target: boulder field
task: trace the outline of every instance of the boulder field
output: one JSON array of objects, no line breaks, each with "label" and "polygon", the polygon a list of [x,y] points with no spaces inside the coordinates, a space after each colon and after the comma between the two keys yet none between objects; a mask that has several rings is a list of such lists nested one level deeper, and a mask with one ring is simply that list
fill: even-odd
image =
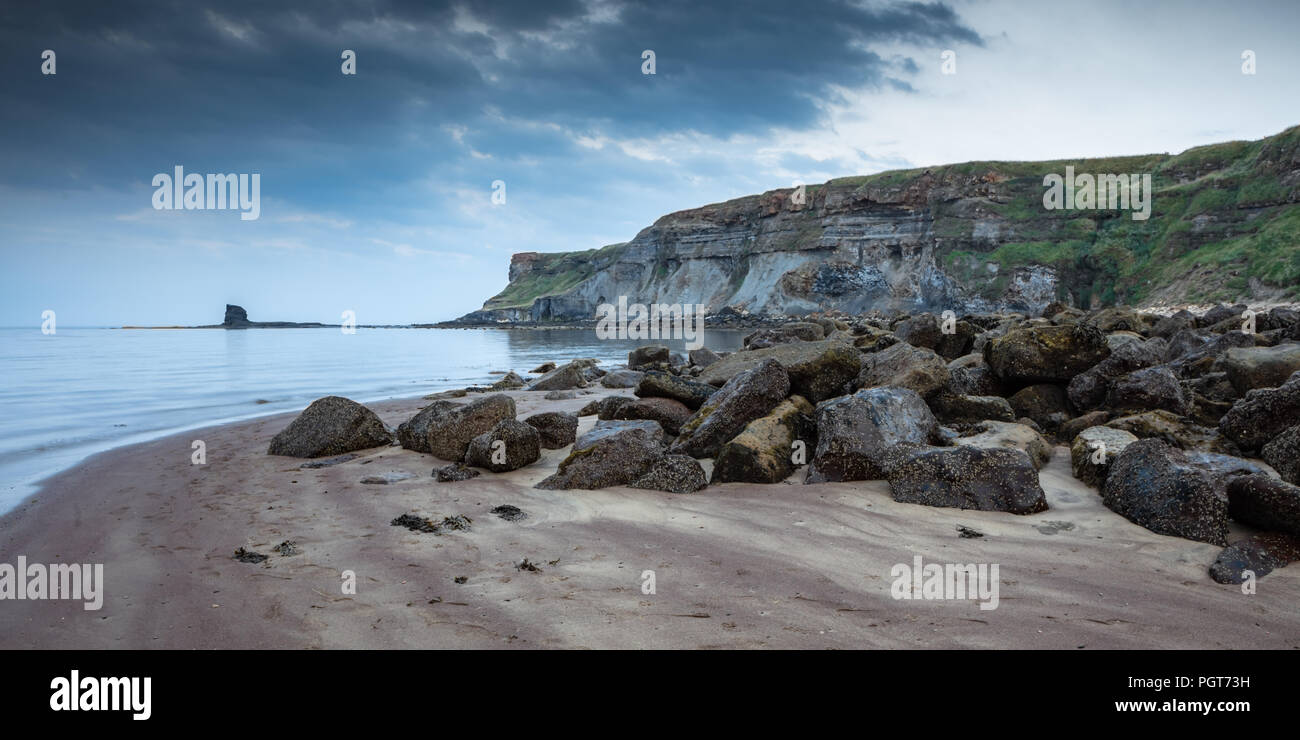
[{"label": "boulder field", "polygon": [[[1257,332],[1242,331],[1244,306],[1218,306],[1200,315],[1185,310],[1166,317],[1120,307],[1091,312],[1051,303],[1039,317],[1016,313],[974,314],[951,319],[925,314],[817,315],[766,325],[746,337],[743,350],[727,353],[697,349],[684,356],[660,344],[632,350],[625,366],[603,370],[593,358],[535,367],[531,382],[511,372],[494,386],[432,395],[429,404],[393,431],[363,405],[335,396],[318,399],[272,440],[268,454],[318,459],[391,444],[440,459],[431,476],[448,482],[535,465],[548,449],[565,456],[537,488],[575,492],[613,486],[703,496],[727,483],[798,484],[886,480],[896,502],[1031,515],[1049,508],[1037,475],[1056,445],[1068,446],[1072,472],[1114,513],[1151,531],[1224,547],[1209,573],[1219,582],[1240,582],[1300,558],[1300,313],[1284,309],[1258,313]],[[517,420],[515,402],[504,389],[560,400],[600,393],[575,414],[552,409]],[[578,436],[580,416],[597,416],[595,425]]]}]

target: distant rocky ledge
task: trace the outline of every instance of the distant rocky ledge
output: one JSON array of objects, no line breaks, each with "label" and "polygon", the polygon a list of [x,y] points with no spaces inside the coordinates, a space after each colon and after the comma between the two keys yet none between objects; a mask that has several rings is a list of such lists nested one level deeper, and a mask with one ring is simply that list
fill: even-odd
[{"label": "distant rocky ledge", "polygon": [[259,328],[319,328],[338,327],[338,324],[329,325],[316,322],[282,322],[278,321],[266,322],[255,322],[249,320],[246,310],[239,305],[226,304],[223,322],[219,325],[204,326],[195,328],[215,328],[236,329]]}]

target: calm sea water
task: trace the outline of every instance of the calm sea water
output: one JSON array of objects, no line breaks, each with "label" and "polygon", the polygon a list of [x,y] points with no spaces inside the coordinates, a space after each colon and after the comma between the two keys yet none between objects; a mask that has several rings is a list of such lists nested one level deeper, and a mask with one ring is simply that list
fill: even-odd
[{"label": "calm sea water", "polygon": [[[492,383],[499,377],[490,372],[512,370],[522,375],[543,362],[595,356],[605,365],[624,364],[628,350],[646,342],[597,339],[594,330],[492,330],[358,329],[349,336],[336,329],[184,330],[59,329],[55,335],[44,335],[36,328],[0,329],[0,513],[7,511],[36,489],[34,483],[97,452],[201,426],[300,409],[323,395],[342,395],[361,402],[416,396],[453,388]],[[706,332],[705,345],[713,349],[728,350],[742,346],[742,332]],[[681,352],[682,340],[661,342]]]}]

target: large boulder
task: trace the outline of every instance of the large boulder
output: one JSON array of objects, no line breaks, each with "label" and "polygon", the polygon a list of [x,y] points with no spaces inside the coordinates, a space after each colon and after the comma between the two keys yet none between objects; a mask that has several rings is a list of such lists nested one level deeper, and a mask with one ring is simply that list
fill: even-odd
[{"label": "large boulder", "polygon": [[642,399],[655,397],[673,399],[680,402],[690,409],[697,411],[718,389],[712,385],[683,378],[661,371],[647,371],[635,387],[634,394]]},{"label": "large boulder", "polygon": [[1055,431],[1070,418],[1066,392],[1061,385],[1046,383],[1038,383],[1021,389],[1011,396],[1008,401],[1017,418],[1029,418],[1046,430]]},{"label": "large boulder", "polygon": [[1156,366],[1135,371],[1114,379],[1107,395],[1106,406],[1115,411],[1139,411],[1163,409],[1179,414],[1188,414],[1191,409],[1190,398],[1171,370],[1165,366]]},{"label": "large boulder", "polygon": [[970,353],[957,358],[948,363],[950,378],[946,388],[947,392],[962,395],[987,396],[999,396],[1004,395],[1002,384],[987,366],[981,353]]},{"label": "large boulder", "polygon": [[608,373],[601,378],[599,382],[603,387],[619,389],[624,388],[635,388],[643,379],[644,373],[635,370],[625,369],[616,369]]},{"label": "large boulder", "polygon": [[328,396],[315,400],[287,427],[273,438],[268,449],[268,454],[305,458],[331,456],[391,444],[392,436],[376,414],[364,406],[349,399],[337,396]]},{"label": "large boulder", "polygon": [[661,447],[667,446],[669,439],[658,422],[647,420],[600,420],[589,430],[576,438],[574,445],[575,450],[587,448],[599,440],[618,434],[624,431],[638,429],[643,431]]},{"label": "large boulder", "polygon": [[794,441],[811,437],[813,406],[801,396],[793,395],[780,403],[767,415],[750,422],[741,433],[724,444],[718,454],[714,464],[711,483],[732,482],[778,483],[790,476],[795,466],[792,458]]},{"label": "large boulder", "polygon": [[497,473],[513,471],[538,460],[540,456],[540,438],[538,430],[532,425],[512,419],[503,419],[491,430],[473,438],[468,447],[465,461],[470,465],[486,469]]},{"label": "large boulder", "polygon": [[431,421],[439,415],[449,410],[462,406],[464,404],[445,400],[436,400],[397,427],[397,438],[403,448],[418,452],[429,453],[428,441],[429,425]]},{"label": "large boulder", "polygon": [[1126,431],[1104,426],[1094,426],[1083,430],[1074,437],[1070,447],[1072,472],[1075,478],[1099,489],[1103,486],[1113,463],[1129,444],[1137,441],[1138,437]]},{"label": "large boulder", "polygon": [[[590,407],[594,406],[595,413],[600,420],[613,420],[618,411],[624,404],[632,402],[636,399],[630,397],[618,395],[612,395],[592,402],[585,407],[582,412],[586,412]],[[579,413],[580,416],[591,415],[587,413]]]},{"label": "large boulder", "polygon": [[847,343],[839,338],[814,341],[796,341],[767,348],[739,351],[731,353],[702,369],[697,379],[702,382],[718,387],[723,385],[737,374],[754,368],[768,360],[775,360],[788,371],[793,366],[814,361],[832,346]]},{"label": "large boulder", "polygon": [[694,349],[688,351],[688,357],[690,365],[702,368],[707,367],[720,359],[719,355],[706,347]]},{"label": "large boulder", "polygon": [[1251,452],[1258,450],[1300,420],[1300,372],[1296,372],[1280,387],[1251,390],[1222,417],[1219,427],[1223,434],[1238,444],[1244,451]]},{"label": "large boulder", "polygon": [[1226,494],[1216,489],[1208,475],[1188,460],[1184,452],[1162,440],[1142,439],[1127,445],[1111,465],[1103,489],[1103,502],[1109,509],[1154,532],[1225,546],[1227,534],[1228,503]]},{"label": "large boulder", "polygon": [[700,463],[692,457],[686,455],[666,454],[654,461],[646,473],[629,484],[633,488],[662,491],[673,493],[690,493],[704,489],[708,483],[707,477]]},{"label": "large boulder", "polygon": [[1262,459],[1275,469],[1283,480],[1296,484],[1300,484],[1300,423],[1285,430],[1271,441],[1264,445],[1261,452]]},{"label": "large boulder", "polygon": [[1248,572],[1257,579],[1276,569],[1300,559],[1300,538],[1282,533],[1267,533],[1247,537],[1230,545],[1223,550],[1210,567],[1209,574],[1216,582],[1226,584],[1239,584],[1246,581]]},{"label": "large boulder", "polygon": [[744,337],[744,345],[746,349],[761,349],[768,348],[785,343],[799,341],[816,341],[824,338],[825,334],[824,328],[819,324],[812,322],[789,322],[776,327],[760,329]]},{"label": "large boulder", "polygon": [[1231,348],[1227,350],[1222,359],[1223,368],[1232,384],[1239,394],[1244,394],[1251,390],[1261,388],[1272,388],[1282,385],[1294,373],[1300,370],[1300,344],[1288,343],[1270,347]]},{"label": "large boulder", "polygon": [[1077,375],[1070,381],[1067,390],[1069,399],[1076,410],[1083,411],[1095,408],[1104,403],[1112,380],[1128,373],[1161,364],[1165,345],[1162,340],[1125,342],[1114,348],[1106,358],[1088,370]]},{"label": "large boulder", "polygon": [[570,454],[559,465],[556,473],[536,484],[536,488],[549,490],[594,489],[630,484],[645,475],[665,455],[657,435],[662,434],[656,422],[620,422],[627,424],[650,423],[654,428],[653,432],[640,426],[594,430],[579,438]]},{"label": "large boulder", "polygon": [[640,369],[644,367],[666,366],[670,360],[670,352],[668,347],[661,345],[646,345],[633,350],[629,353],[627,367],[634,370]]},{"label": "large boulder", "polygon": [[748,423],[767,414],[790,394],[790,379],[785,369],[776,359],[768,359],[761,364],[732,378],[681,426],[680,433],[669,452],[689,455],[696,458],[715,457],[723,444],[741,432]]},{"label": "large boulder", "polygon": [[917,452],[890,469],[888,478],[893,498],[897,501],[932,506],[1027,514],[1044,511],[1048,508],[1045,495],[1039,483],[1037,472],[1028,455],[1017,449],[993,449],[969,446],[958,446],[949,448],[933,448]]},{"label": "large boulder", "polygon": [[1259,473],[1254,475],[1237,476],[1230,479],[1227,485],[1227,492],[1230,516],[1235,520],[1267,530],[1278,531],[1300,536],[1300,487],[1271,477],[1266,474]]},{"label": "large boulder", "polygon": [[850,345],[832,340],[819,352],[784,365],[790,379],[791,392],[803,397],[813,404],[845,393],[848,389],[847,384],[858,374],[862,364],[862,354]]},{"label": "large boulder", "polygon": [[496,394],[481,398],[462,406],[448,410],[430,419],[428,426],[428,452],[439,458],[451,461],[462,460],[471,441],[479,435],[492,430],[500,421],[516,419],[516,408],[514,400],[505,394]]},{"label": "large boulder", "polygon": [[670,398],[656,398],[631,400],[620,405],[611,417],[617,420],[649,420],[658,422],[669,436],[677,436],[682,424],[692,417],[692,411],[681,402]]},{"label": "large boulder", "polygon": [[1044,326],[1014,329],[986,344],[984,350],[985,358],[990,368],[1003,381],[1016,384],[1051,383],[1067,383],[1076,375],[1104,360],[1110,352],[1104,333],[1097,328],[1083,324]]},{"label": "large boulder", "polygon": [[525,423],[537,429],[539,436],[539,445],[545,449],[559,449],[574,443],[576,438],[576,430],[580,419],[574,414],[553,411],[535,414],[524,419]]},{"label": "large boulder", "polygon": [[918,393],[906,388],[879,387],[860,390],[851,395],[824,402],[816,408],[817,445],[806,482],[866,480],[885,478],[892,467],[914,450],[939,440],[939,423]]},{"label": "large boulder", "polygon": [[566,390],[585,387],[588,383],[584,371],[589,365],[579,361],[573,361],[550,371],[528,385],[526,390],[533,391],[549,391]]},{"label": "large boulder", "polygon": [[966,433],[952,439],[952,444],[987,449],[1017,449],[1025,452],[1036,469],[1040,469],[1051,459],[1053,447],[1042,435],[1027,425],[1016,423],[988,420],[975,425]]},{"label": "large boulder", "polygon": [[911,389],[923,397],[930,396],[946,386],[950,378],[950,373],[944,360],[931,350],[900,342],[880,351],[862,356],[862,369],[853,382],[853,388],[891,387]]}]

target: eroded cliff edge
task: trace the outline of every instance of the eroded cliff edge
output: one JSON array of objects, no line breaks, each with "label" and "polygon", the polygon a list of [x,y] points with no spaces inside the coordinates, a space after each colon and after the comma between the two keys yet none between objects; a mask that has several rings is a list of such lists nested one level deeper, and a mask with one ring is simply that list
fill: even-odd
[{"label": "eroded cliff edge", "polygon": [[[788,188],[665,215],[628,242],[582,252],[514,254],[507,288],[455,323],[579,321],[593,318],[596,306],[626,296],[630,302],[702,303],[714,311],[730,305],[756,313],[794,315],[831,310],[858,313],[872,309],[1036,312],[1055,300],[1089,309],[1112,304],[1169,305],[1218,301],[1294,301],[1300,298],[1300,126],[1263,140],[1196,147],[1183,153],[1039,162],[976,162],[839,179],[807,187],[803,203]],[[1066,166],[1087,174],[1151,174],[1153,190],[1149,219],[1133,220],[1131,210],[1048,210],[1043,207],[1044,175],[1065,173]]]}]

